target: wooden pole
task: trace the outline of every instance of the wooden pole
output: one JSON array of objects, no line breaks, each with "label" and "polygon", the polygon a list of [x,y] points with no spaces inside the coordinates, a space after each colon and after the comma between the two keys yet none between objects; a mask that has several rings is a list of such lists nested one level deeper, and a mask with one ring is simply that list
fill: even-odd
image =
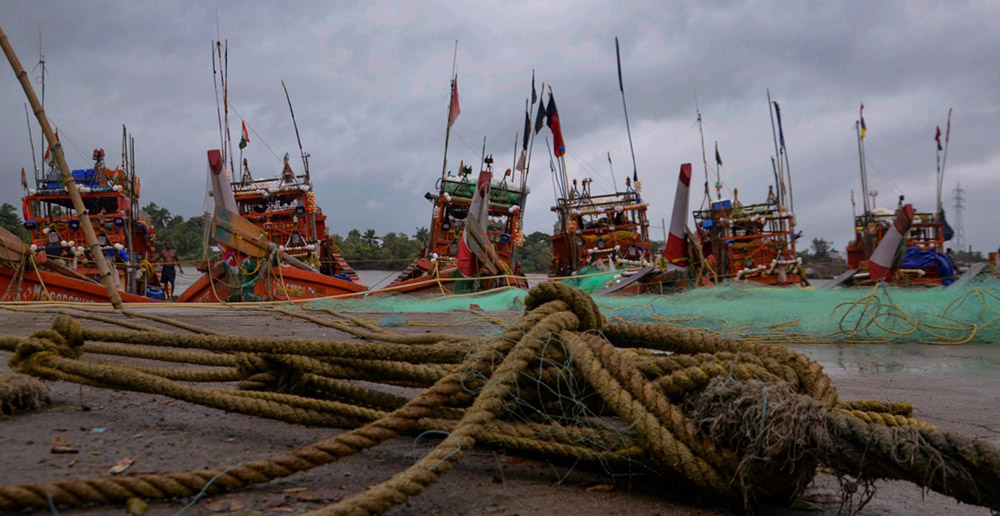
[{"label": "wooden pole", "polygon": [[121,297],[115,287],[109,266],[105,259],[89,217],[88,211],[84,204],[71,173],[60,144],[56,139],[42,106],[32,87],[27,73],[21,64],[4,32],[0,27],[0,44],[15,74],[22,86],[43,131],[48,141],[53,155],[57,161],[60,171],[61,179],[64,183],[79,218],[81,227],[84,232],[93,257],[97,265],[101,282],[105,286],[112,306],[118,310],[123,308]]}]

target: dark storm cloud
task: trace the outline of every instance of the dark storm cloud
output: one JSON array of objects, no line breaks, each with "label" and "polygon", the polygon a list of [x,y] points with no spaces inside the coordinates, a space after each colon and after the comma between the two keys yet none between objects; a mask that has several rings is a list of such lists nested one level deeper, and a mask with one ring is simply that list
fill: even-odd
[{"label": "dark storm cloud", "polygon": [[[453,44],[459,39],[458,68],[462,113],[452,134],[449,167],[479,160],[483,135],[501,170],[509,166],[533,67],[539,80],[553,85],[569,150],[566,161],[572,177],[594,176],[596,186],[611,187],[606,154],[611,151],[619,185],[631,168],[615,68],[613,36],[621,37],[624,78],[640,175],[654,221],[670,212],[677,166],[686,160],[697,164],[691,206],[701,203],[701,149],[694,119],[696,103],[704,114],[707,146],[718,140],[725,162],[721,179],[749,202],[766,194],[773,151],[765,88],[782,104],[794,182],[797,218],[806,238],[831,238],[840,249],[851,236],[850,191],[859,190],[853,125],[860,101],[865,101],[871,178],[881,205],[893,207],[900,192],[925,210],[934,203],[934,125],[944,125],[947,108],[956,107],[946,193],[960,180],[971,196],[965,219],[967,240],[978,249],[996,249],[992,220],[1000,214],[989,201],[999,193],[995,177],[1000,161],[994,142],[998,121],[1000,70],[990,62],[1000,51],[997,9],[986,3],[648,2],[631,3],[527,2],[510,5],[416,2],[338,4],[326,2],[102,3],[36,2],[0,3],[0,22],[29,70],[37,59],[39,26],[50,73],[47,82],[47,111],[70,143],[70,165],[83,168],[95,146],[117,157],[122,122],[135,135],[144,202],[154,201],[188,217],[201,211],[205,186],[205,150],[219,145],[209,51],[217,29],[229,41],[230,101],[256,132],[246,154],[257,177],[277,173],[281,154],[298,152],[280,81],[287,82],[321,202],[339,233],[354,227],[406,232],[430,222],[424,192],[432,189],[441,165]],[[7,178],[0,201],[18,203],[17,170],[31,167],[20,88],[11,73],[0,81],[0,140],[5,143],[0,169]],[[550,231],[552,190],[542,139],[535,148],[527,229]],[[231,131],[238,141],[239,116],[230,112]]]}]

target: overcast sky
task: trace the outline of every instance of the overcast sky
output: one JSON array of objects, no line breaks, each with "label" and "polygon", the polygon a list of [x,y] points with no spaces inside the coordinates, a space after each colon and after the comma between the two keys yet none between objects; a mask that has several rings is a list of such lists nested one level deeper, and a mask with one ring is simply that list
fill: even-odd
[{"label": "overcast sky", "polygon": [[[89,167],[92,148],[105,148],[111,165],[120,162],[121,124],[134,134],[143,205],[152,201],[186,217],[201,213],[205,198],[206,150],[219,145],[210,51],[217,32],[229,43],[230,102],[255,132],[245,154],[257,178],[277,175],[282,164],[272,153],[297,155],[295,136],[280,80],[287,82],[318,195],[332,231],[343,234],[352,228],[408,232],[430,223],[430,206],[423,196],[440,176],[454,42],[458,40],[458,80],[462,112],[452,132],[448,163],[479,162],[483,136],[502,171],[513,163],[514,134],[522,130],[524,100],[530,93],[531,72],[554,88],[568,150],[567,167],[571,178],[594,177],[594,193],[612,189],[606,152],[611,152],[619,185],[632,168],[615,67],[614,36],[621,38],[624,79],[640,180],[655,224],[669,217],[680,163],[695,163],[690,205],[700,206],[703,175],[695,106],[703,113],[709,156],[716,140],[723,158],[722,181],[746,203],[763,200],[772,177],[770,158],[774,151],[765,90],[780,102],[793,177],[795,209],[806,243],[819,236],[841,250],[852,237],[851,189],[861,203],[854,122],[864,101],[870,181],[881,206],[894,208],[901,193],[920,210],[932,210],[935,202],[935,125],[944,126],[949,107],[955,108],[945,187],[949,220],[955,221],[952,191],[960,181],[966,192],[965,231],[967,244],[984,251],[998,248],[1000,133],[1000,5],[995,2],[563,2],[559,1],[486,3],[456,2],[65,2],[8,0],[0,3],[0,23],[29,72],[39,58],[39,29],[47,66],[46,111],[63,136],[71,168]],[[21,88],[11,71],[0,73],[0,179],[0,201],[20,205],[19,171],[32,166]],[[551,232],[553,192],[546,159],[535,149],[525,229]],[[238,141],[239,116],[231,112],[232,133]]]}]

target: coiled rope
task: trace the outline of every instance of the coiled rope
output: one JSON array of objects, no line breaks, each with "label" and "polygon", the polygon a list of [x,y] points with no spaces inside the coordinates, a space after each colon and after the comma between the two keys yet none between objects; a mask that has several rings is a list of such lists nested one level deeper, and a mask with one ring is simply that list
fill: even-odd
[{"label": "coiled rope", "polygon": [[[133,496],[148,499],[181,498],[259,484],[333,462],[399,435],[435,431],[447,436],[418,462],[381,483],[321,509],[314,514],[378,514],[422,493],[475,446],[498,446],[514,452],[614,466],[625,464],[685,480],[726,502],[751,504],[788,502],[808,485],[819,463],[860,481],[881,478],[906,480],[972,504],[1000,509],[1000,451],[990,444],[945,431],[915,419],[910,405],[869,400],[842,402],[818,363],[783,347],[746,342],[664,325],[608,322],[588,295],[561,283],[544,283],[528,292],[525,314],[492,338],[434,335],[406,339],[376,327],[342,326],[362,340],[263,339],[214,334],[86,328],[64,314],[52,326],[27,338],[0,337],[0,349],[15,351],[9,363],[16,372],[97,387],[154,393],[225,410],[297,423],[350,429],[345,433],[262,460],[195,471],[120,477],[102,477],[0,486],[0,511],[66,506],[121,503]],[[189,365],[182,367],[126,366],[98,355],[127,356]],[[371,384],[419,386],[425,390],[407,400]],[[236,382],[232,388],[200,385],[204,383]]]}]

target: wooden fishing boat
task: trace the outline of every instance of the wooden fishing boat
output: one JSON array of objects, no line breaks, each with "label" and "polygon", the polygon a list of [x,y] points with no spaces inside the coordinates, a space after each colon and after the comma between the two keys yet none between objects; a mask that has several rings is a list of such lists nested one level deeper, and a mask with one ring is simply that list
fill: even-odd
[{"label": "wooden fishing boat", "polygon": [[[716,145],[716,161],[715,200],[709,189],[709,170],[705,154],[704,137],[701,133],[703,160],[705,171],[704,196],[701,208],[692,212],[696,229],[689,232],[686,223],[691,172],[691,163],[682,164],[672,218],[659,274],[646,280],[646,292],[654,292],[715,285],[725,281],[740,281],[769,286],[809,285],[800,259],[796,253],[796,243],[802,234],[795,229],[795,216],[791,209],[792,203],[791,178],[778,104],[770,101],[772,122],[778,118],[774,137],[776,154],[773,160],[774,183],[770,185],[764,202],[744,205],[738,198],[739,190],[733,188],[731,200],[722,197],[723,184],[720,173],[722,159]],[[699,111],[697,121],[701,132],[702,119]]]},{"label": "wooden fishing boat", "polygon": [[558,218],[552,238],[553,259],[549,275],[564,277],[612,270],[645,268],[651,266],[653,262],[649,237],[648,204],[643,202],[638,189],[634,188],[630,178],[626,178],[626,190],[611,194],[591,195],[592,179],[583,179],[580,191],[574,179],[568,195],[557,199],[557,204],[552,208]]},{"label": "wooden fishing boat", "polygon": [[[578,185],[576,178],[569,182],[565,158],[566,149],[561,129],[561,122],[550,88],[549,102],[544,114],[553,137],[554,153],[559,165],[556,182],[556,205],[550,209],[558,215],[551,239],[553,259],[548,273],[586,291],[599,291],[603,294],[612,293],[631,293],[637,291],[645,277],[655,271],[647,213],[648,205],[642,198],[634,151],[632,151],[633,175],[625,177],[625,191],[619,191],[612,175],[615,193],[595,195],[591,192],[593,178],[583,178]],[[618,78],[630,148],[632,143],[623,83],[618,38],[615,38]],[[549,162],[552,173],[556,175],[555,162]],[[610,151],[607,158],[611,166]]]},{"label": "wooden fishing boat", "polygon": [[[433,203],[429,243],[417,259],[381,291],[391,293],[424,294],[459,293],[475,292],[504,287],[527,288],[526,281],[520,275],[515,252],[523,243],[522,220],[527,193],[522,185],[513,184],[509,169],[500,181],[493,182],[492,157],[486,157],[486,170],[481,171],[477,182],[470,181],[471,167],[461,166],[458,176],[447,175],[439,181],[437,195],[429,193],[424,196]],[[463,274],[458,264],[464,240],[477,263]],[[476,209],[476,196],[486,211]]]},{"label": "wooden fishing boat", "polygon": [[222,258],[202,266],[203,275],[178,298],[178,302],[230,302],[293,301],[363,292],[368,289],[342,256],[328,233],[326,216],[317,204],[309,169],[309,155],[303,149],[287,88],[282,80],[298,142],[303,166],[301,175],[294,172],[286,152],[282,169],[276,178],[254,179],[247,160],[242,158],[242,152],[250,140],[245,120],[242,125],[240,152],[241,180],[231,180],[233,164],[228,126],[228,74],[226,66],[228,49],[221,43],[216,41],[213,57],[213,72],[218,64],[222,71],[218,79],[223,93],[220,107],[220,134],[225,134],[222,149],[208,151],[209,175],[215,207],[210,237],[221,250]]},{"label": "wooden fishing boat", "polygon": [[[140,265],[153,256],[156,235],[151,223],[139,208],[140,180],[126,162],[123,166],[112,168],[105,166],[105,150],[96,148],[93,153],[93,168],[72,170],[72,175],[79,189],[103,253],[113,272],[113,278],[120,291],[164,299],[153,267]],[[27,193],[22,200],[22,213],[25,229],[29,231],[32,250],[44,250],[48,259],[89,278],[99,279],[98,269],[86,245],[84,232],[69,195],[53,163],[43,177],[36,177],[34,188],[27,188],[27,178],[21,177]]]},{"label": "wooden fishing boat", "polygon": [[523,218],[527,192],[527,168],[525,164],[530,116],[527,109],[521,161],[515,168],[521,172],[516,181],[510,168],[499,181],[493,182],[493,157],[485,155],[485,139],[483,162],[485,166],[474,183],[470,178],[473,169],[461,163],[457,177],[448,172],[448,144],[452,127],[460,113],[457,80],[453,67],[443,165],[436,194],[428,192],[425,196],[433,205],[429,241],[415,260],[387,286],[379,291],[388,293],[423,294],[469,293],[504,287],[527,288],[526,280],[520,276],[516,252],[523,244]]},{"label": "wooden fishing boat", "polygon": [[796,253],[795,244],[800,235],[795,230],[795,217],[778,200],[772,192],[763,203],[744,205],[738,200],[738,191],[734,190],[733,200],[721,199],[710,203],[710,207],[693,213],[701,245],[702,254],[712,269],[711,280],[716,283],[727,279],[744,280],[758,284],[779,286],[807,284],[801,262]]},{"label": "wooden fishing boat", "polygon": [[[98,282],[74,270],[61,265],[59,261],[48,258],[44,249],[34,250],[6,229],[0,228],[0,301],[5,302],[46,301],[96,303],[109,303],[109,297],[106,288]],[[140,296],[125,292],[119,292],[121,299],[126,302],[149,302],[153,300],[148,297]]]},{"label": "wooden fishing boat", "polygon": [[317,205],[308,174],[296,175],[291,169],[286,157],[284,170],[277,180],[253,180],[245,164],[243,181],[230,184],[220,150],[208,152],[215,204],[211,235],[222,250],[222,259],[208,265],[202,276],[179,297],[178,302],[210,302],[293,301],[363,292],[368,289],[343,258],[331,238],[326,227],[326,216]]},{"label": "wooden fishing boat", "polygon": [[863,206],[862,213],[854,217],[855,238],[847,245],[848,270],[832,283],[839,285],[865,285],[881,281],[901,285],[941,286],[950,284],[959,277],[956,268],[944,244],[953,237],[952,230],[947,224],[941,199],[941,189],[943,182],[944,164],[941,159],[942,150],[947,156],[947,143],[950,138],[950,110],[945,146],[940,145],[941,130],[938,126],[936,137],[938,156],[937,181],[938,185],[937,208],[934,212],[916,212],[911,204],[905,204],[901,195],[896,211],[875,207],[877,193],[869,191],[864,143],[866,130],[862,106],[856,126],[856,132],[859,156]]}]

